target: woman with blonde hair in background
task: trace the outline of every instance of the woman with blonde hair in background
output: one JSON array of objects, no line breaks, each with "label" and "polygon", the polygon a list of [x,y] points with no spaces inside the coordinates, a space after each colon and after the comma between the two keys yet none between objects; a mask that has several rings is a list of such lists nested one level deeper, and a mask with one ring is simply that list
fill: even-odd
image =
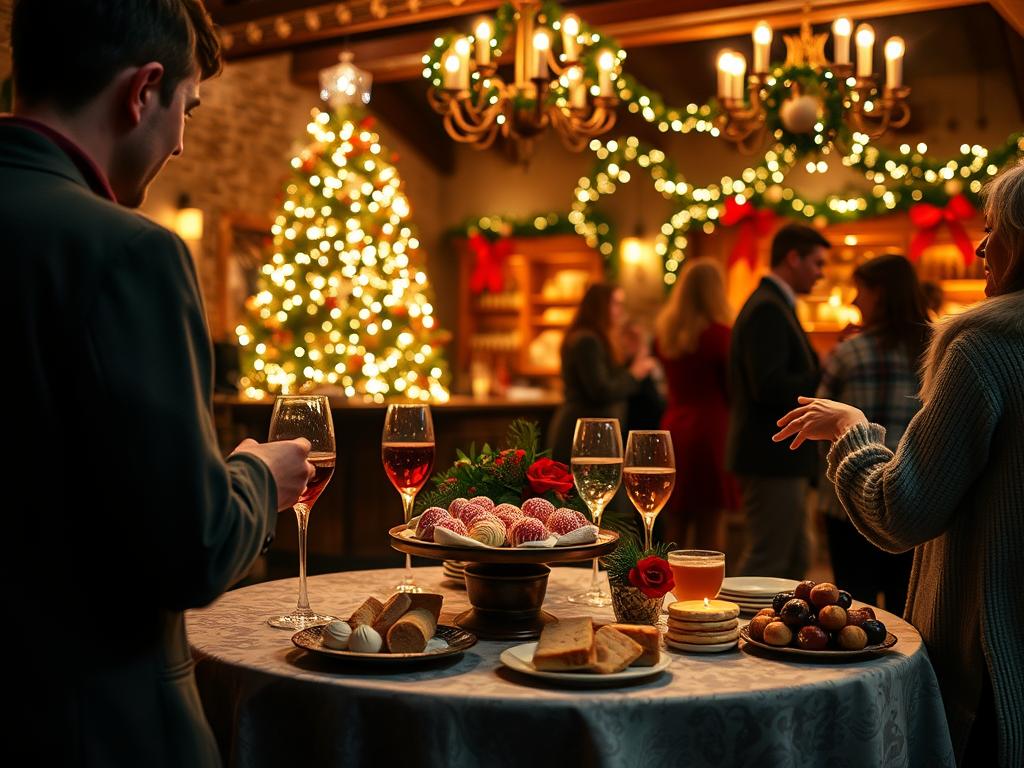
[{"label": "woman with blonde hair in background", "polygon": [[723,543],[721,519],[723,510],[735,507],[737,495],[733,479],[725,470],[725,450],[729,413],[726,384],[729,359],[731,311],[726,298],[723,270],[715,260],[699,259],[687,263],[656,321],[656,353],[666,373],[668,402],[661,427],[671,432],[676,457],[677,475],[676,489],[663,516],[665,538],[684,546],[691,524],[695,530],[694,547],[721,551]]},{"label": "woman with blonde hair in background", "polygon": [[1024,766],[1024,591],[1024,293],[1024,163],[1018,162],[983,189],[987,235],[976,251],[984,261],[988,299],[936,325],[924,362],[920,407],[894,452],[885,445],[885,428],[869,422],[860,409],[830,400],[799,398],[800,406],[780,419],[776,442],[792,437],[794,448],[807,440],[830,440],[828,475],[853,524],[874,544],[892,553],[915,549],[905,615],[922,634],[939,680],[958,764]]}]

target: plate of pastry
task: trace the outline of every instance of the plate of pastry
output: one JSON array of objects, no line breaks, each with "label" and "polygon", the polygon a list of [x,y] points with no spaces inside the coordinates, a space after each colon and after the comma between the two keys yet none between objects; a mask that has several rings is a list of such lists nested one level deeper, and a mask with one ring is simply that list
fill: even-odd
[{"label": "plate of pastry", "polygon": [[293,634],[292,641],[297,647],[315,654],[354,661],[386,664],[428,660],[458,655],[477,643],[476,635],[457,627],[438,624],[443,598],[440,594],[424,593],[414,594],[396,593],[383,602],[372,596],[367,598],[347,620],[335,620],[326,625],[308,628]]},{"label": "plate of pastry", "polygon": [[588,686],[604,686],[655,676],[664,671],[671,663],[671,657],[660,652],[660,634],[657,628],[645,625],[609,624],[595,630],[592,619],[585,618],[565,618],[545,626],[538,641],[511,647],[502,652],[500,659],[505,666],[517,672],[539,678]]}]

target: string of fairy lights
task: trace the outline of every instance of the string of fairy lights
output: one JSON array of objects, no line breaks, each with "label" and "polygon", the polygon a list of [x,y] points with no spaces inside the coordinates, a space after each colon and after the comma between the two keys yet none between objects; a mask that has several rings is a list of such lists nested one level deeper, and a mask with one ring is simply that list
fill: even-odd
[{"label": "string of fairy lights", "polygon": [[[835,77],[829,69],[819,72],[803,66],[774,66],[767,78],[766,110],[773,143],[760,160],[735,175],[703,187],[690,184],[663,152],[632,135],[590,142],[597,161],[592,173],[579,179],[568,219],[578,233],[610,260],[615,248],[607,240],[608,222],[597,218],[595,204],[631,180],[633,165],[647,172],[658,192],[673,203],[675,211],[661,227],[655,247],[664,260],[664,281],[671,286],[685,257],[688,233],[694,225],[709,233],[718,225],[727,198],[820,226],[903,210],[920,201],[940,205],[961,194],[975,202],[984,182],[1014,157],[1024,156],[1024,133],[1015,133],[995,149],[964,143],[958,156],[942,160],[928,156],[926,144],[903,145],[895,152],[872,145],[867,135],[850,131],[843,121],[840,91],[828,82]],[[580,61],[592,77],[596,72],[596,57],[604,50],[613,51],[616,65],[610,77],[623,107],[664,133],[721,135],[716,123],[720,108],[716,101],[670,106],[661,95],[621,69],[628,56],[615,41],[583,22],[577,40],[581,48]],[[871,185],[870,191],[852,191],[815,200],[805,198],[784,182],[789,172],[799,164],[809,173],[827,173],[832,162],[862,172]],[[806,135],[788,132],[778,119],[782,98],[795,83],[805,90],[822,94],[820,118]],[[436,87],[443,85],[442,58],[456,41],[474,39],[454,31],[437,37],[423,57],[423,77]],[[497,58],[514,28],[515,6],[506,2],[497,12],[491,45]],[[542,3],[536,22],[558,33],[563,11],[556,2]],[[547,98],[562,107],[567,104],[569,82],[564,78],[554,81]],[[484,85],[483,97],[493,103],[498,96]]]},{"label": "string of fairy lights", "polygon": [[253,322],[239,324],[235,330],[243,359],[242,389],[247,397],[260,398],[267,391],[289,393],[309,385],[338,387],[345,395],[379,403],[392,394],[423,401],[447,401],[447,369],[441,354],[421,245],[409,220],[411,212],[399,175],[367,118],[358,123],[346,115],[314,109],[307,130],[311,143],[290,160],[295,176],[286,188],[286,197],[272,227],[273,254],[260,273],[258,290],[245,304]]}]

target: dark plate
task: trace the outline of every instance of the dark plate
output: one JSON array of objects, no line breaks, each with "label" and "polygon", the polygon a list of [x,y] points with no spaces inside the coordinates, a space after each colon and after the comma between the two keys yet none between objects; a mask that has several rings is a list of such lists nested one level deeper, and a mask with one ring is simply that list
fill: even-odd
[{"label": "dark plate", "polygon": [[437,625],[434,635],[447,641],[448,647],[434,652],[414,653],[361,653],[344,650],[329,649],[321,644],[322,626],[312,627],[299,631],[292,636],[292,642],[299,648],[316,654],[354,661],[384,664],[400,664],[404,662],[419,662],[458,655],[477,643],[477,636],[460,628],[446,625]]},{"label": "dark plate", "polygon": [[831,649],[816,651],[787,646],[782,647],[774,646],[752,639],[749,633],[749,626],[744,626],[739,631],[739,636],[746,642],[759,648],[781,654],[816,659],[851,659],[885,650],[894,646],[897,641],[896,636],[888,631],[885,640],[879,644],[865,646],[863,649],[855,651],[851,650]]}]

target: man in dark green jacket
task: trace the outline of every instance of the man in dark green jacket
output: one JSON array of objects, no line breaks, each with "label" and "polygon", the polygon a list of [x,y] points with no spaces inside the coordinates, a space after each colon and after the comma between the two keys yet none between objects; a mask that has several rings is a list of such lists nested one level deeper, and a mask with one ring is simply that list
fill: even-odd
[{"label": "man in dark green jacket", "polygon": [[33,567],[21,587],[9,576],[9,594],[20,592],[7,618],[23,621],[24,640],[13,659],[33,677],[16,695],[16,739],[31,746],[46,765],[131,766],[214,766],[220,761],[195,685],[182,611],[209,603],[243,575],[269,540],[279,510],[292,505],[312,473],[306,440],[266,444],[244,441],[226,461],[221,458],[211,417],[211,350],[196,276],[188,251],[178,237],[123,206],[135,207],[169,156],[181,152],[185,114],[198,105],[198,83],[219,69],[219,51],[209,19],[198,0],[17,0],[12,19],[16,115],[0,117],[0,257],[8,274],[14,326],[6,419],[15,503],[8,509],[8,546],[26,549]]}]

